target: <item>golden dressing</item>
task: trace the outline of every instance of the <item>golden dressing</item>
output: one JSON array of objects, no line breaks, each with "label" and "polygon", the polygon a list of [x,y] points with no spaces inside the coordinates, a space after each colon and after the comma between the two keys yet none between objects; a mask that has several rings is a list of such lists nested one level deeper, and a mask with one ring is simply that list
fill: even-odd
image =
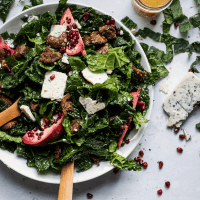
[{"label": "golden dressing", "polygon": [[167,2],[170,0],[141,0],[141,2],[150,7],[159,7],[164,5],[168,3]]}]

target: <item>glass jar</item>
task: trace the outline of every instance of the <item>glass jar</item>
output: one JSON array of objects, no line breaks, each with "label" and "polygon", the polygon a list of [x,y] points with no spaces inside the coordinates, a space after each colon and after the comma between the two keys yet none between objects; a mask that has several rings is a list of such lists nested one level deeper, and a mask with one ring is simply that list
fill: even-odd
[{"label": "glass jar", "polygon": [[144,4],[141,0],[132,0],[132,5],[135,11],[138,15],[142,17],[149,18],[151,20],[156,19],[160,12],[167,8],[172,2],[174,0],[167,0],[169,1],[165,4],[157,7],[151,7],[149,4],[149,6]]}]

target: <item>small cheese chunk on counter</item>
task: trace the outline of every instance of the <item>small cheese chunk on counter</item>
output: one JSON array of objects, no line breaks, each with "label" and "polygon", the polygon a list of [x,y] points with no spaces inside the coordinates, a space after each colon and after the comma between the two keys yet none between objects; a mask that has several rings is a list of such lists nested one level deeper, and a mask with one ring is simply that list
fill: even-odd
[{"label": "small cheese chunk on counter", "polygon": [[169,119],[168,127],[174,126],[175,125],[176,127],[180,127],[183,122],[188,116],[192,111],[196,105],[200,100],[200,79],[192,73],[190,71],[180,82],[177,86],[165,101],[163,105],[163,108],[168,115],[170,116]]},{"label": "small cheese chunk on counter", "polygon": [[103,84],[108,78],[108,77],[107,73],[94,73],[89,70],[89,68],[85,68],[82,72],[83,77],[89,82],[93,84],[94,85],[97,83]]},{"label": "small cheese chunk on counter", "polygon": [[59,37],[63,32],[66,32],[66,26],[62,25],[52,25],[51,28],[50,35],[55,37]]},{"label": "small cheese chunk on counter", "polygon": [[25,105],[22,105],[20,108],[20,109],[31,121],[35,122],[36,120],[31,111],[29,107]]},{"label": "small cheese chunk on counter", "polygon": [[61,101],[62,97],[64,96],[64,92],[66,87],[67,75],[64,73],[59,72],[55,71],[49,71],[45,73],[45,77],[42,88],[41,97],[44,98],[54,100]]},{"label": "small cheese chunk on counter", "polygon": [[98,102],[98,104],[96,100],[92,100],[92,99],[88,97],[89,98],[79,97],[79,102],[83,105],[84,109],[89,113],[87,114],[93,114],[99,111],[104,109],[105,108],[105,104],[103,103]]}]

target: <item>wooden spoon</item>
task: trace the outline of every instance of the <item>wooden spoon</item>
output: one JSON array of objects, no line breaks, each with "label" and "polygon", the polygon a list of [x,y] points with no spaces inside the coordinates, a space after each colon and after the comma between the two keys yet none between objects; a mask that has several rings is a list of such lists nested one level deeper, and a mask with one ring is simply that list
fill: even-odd
[{"label": "wooden spoon", "polygon": [[72,200],[73,188],[73,177],[74,165],[74,161],[71,161],[66,164],[66,165],[62,167],[61,174],[60,186],[59,189],[58,200]]},{"label": "wooden spoon", "polygon": [[13,119],[21,115],[21,113],[19,109],[17,104],[18,104],[20,97],[14,104],[2,112],[0,114],[0,127]]}]

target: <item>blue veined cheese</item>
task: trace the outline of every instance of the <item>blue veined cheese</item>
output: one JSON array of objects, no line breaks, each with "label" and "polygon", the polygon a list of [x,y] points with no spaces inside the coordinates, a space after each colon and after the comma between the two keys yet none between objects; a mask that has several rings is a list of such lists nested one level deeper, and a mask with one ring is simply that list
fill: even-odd
[{"label": "blue veined cheese", "polygon": [[55,37],[59,37],[63,32],[66,32],[66,26],[62,25],[52,25],[51,28],[50,35]]},{"label": "blue veined cheese", "polygon": [[13,43],[15,41],[12,39],[9,39],[5,40],[5,41],[10,48],[14,49],[15,47]]},{"label": "blue veined cheese", "polygon": [[69,56],[65,53],[64,53],[62,58],[62,62],[66,64],[69,64],[68,57]]},{"label": "blue veined cheese", "polygon": [[31,111],[29,107],[25,105],[22,105],[20,108],[20,109],[31,121],[35,122],[36,120]]},{"label": "blue veined cheese", "polygon": [[75,19],[75,23],[76,23],[78,29],[81,29],[82,27],[78,21],[79,20]]},{"label": "blue veined cheese", "polygon": [[96,100],[92,100],[92,99],[88,97],[89,98],[79,97],[79,102],[83,105],[84,109],[89,113],[87,114],[93,114],[99,111],[104,109],[105,108],[105,104],[103,103],[98,102],[98,104]]},{"label": "blue veined cheese", "polygon": [[88,67],[86,68],[82,71],[82,73],[83,77],[89,82],[93,84],[94,86],[96,83],[100,83],[101,84],[105,82],[108,78],[108,77],[107,73],[94,73],[90,71]]},{"label": "blue veined cheese", "polygon": [[[49,71],[45,73],[45,78],[43,84],[41,93],[41,97],[44,98],[54,100],[61,101],[62,97],[64,96],[64,92],[66,87],[67,75],[64,73],[59,72],[55,71]],[[49,78],[53,75],[55,75],[55,78],[53,79]]]}]

